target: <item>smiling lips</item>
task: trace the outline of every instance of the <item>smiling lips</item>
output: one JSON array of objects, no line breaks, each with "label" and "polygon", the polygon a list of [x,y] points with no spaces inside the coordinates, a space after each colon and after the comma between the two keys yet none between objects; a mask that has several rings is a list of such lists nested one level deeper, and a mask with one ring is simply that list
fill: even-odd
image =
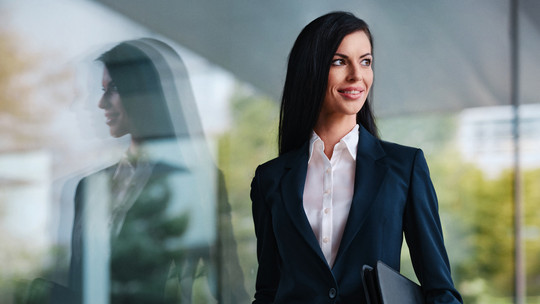
[{"label": "smiling lips", "polygon": [[338,89],[338,93],[339,92],[341,96],[345,97],[345,98],[354,100],[358,99],[362,97],[364,92],[365,92],[365,89],[358,87],[347,87],[349,88]]},{"label": "smiling lips", "polygon": [[106,112],[105,114],[106,120],[106,124],[108,124],[109,125],[114,123],[116,119],[120,116],[120,114],[116,112]]}]

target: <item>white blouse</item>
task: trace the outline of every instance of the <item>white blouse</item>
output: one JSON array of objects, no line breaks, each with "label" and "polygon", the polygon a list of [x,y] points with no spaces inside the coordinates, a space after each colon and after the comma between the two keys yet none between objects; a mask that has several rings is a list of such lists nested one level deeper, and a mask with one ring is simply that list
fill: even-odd
[{"label": "white blouse", "polygon": [[310,141],[310,154],[303,197],[303,206],[310,224],[330,268],[333,266],[347,220],[354,191],[354,181],[356,165],[356,155],[359,137],[358,132],[359,126],[357,125],[335,145],[330,161],[324,153],[324,143],[314,131]]}]

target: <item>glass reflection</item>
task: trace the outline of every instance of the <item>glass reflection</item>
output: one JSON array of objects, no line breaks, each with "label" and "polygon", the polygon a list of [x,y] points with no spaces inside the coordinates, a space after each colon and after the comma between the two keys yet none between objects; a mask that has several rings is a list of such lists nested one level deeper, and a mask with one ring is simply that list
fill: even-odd
[{"label": "glass reflection", "polygon": [[[71,240],[71,257],[68,286],[41,279],[34,280],[27,296],[27,303],[107,303],[188,303],[197,302],[242,303],[248,301],[237,256],[230,218],[230,211],[222,175],[214,164],[206,143],[185,67],[180,57],[172,48],[160,41],[145,38],[121,43],[99,56],[98,61],[103,64],[103,94],[97,105],[103,111],[110,135],[114,137],[130,136],[130,145],[123,157],[114,165],[86,176],[77,185],[74,201],[74,216]],[[196,285],[203,278],[205,283]]]}]

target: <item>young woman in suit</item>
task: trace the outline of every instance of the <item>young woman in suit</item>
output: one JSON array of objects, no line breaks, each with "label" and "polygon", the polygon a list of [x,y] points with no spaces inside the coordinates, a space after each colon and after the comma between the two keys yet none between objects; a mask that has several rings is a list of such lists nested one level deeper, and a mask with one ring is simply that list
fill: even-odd
[{"label": "young woman in suit", "polygon": [[458,303],[462,301],[452,282],[449,263],[444,245],[435,192],[431,182],[427,165],[421,150],[379,140],[368,96],[373,83],[373,56],[372,37],[367,24],[350,13],[335,12],[317,18],[305,27],[299,35],[290,53],[281,106],[279,133],[279,157],[257,167],[251,186],[253,215],[257,240],[258,270],[254,303],[366,303],[361,277],[364,264],[374,266],[379,259],[399,271],[403,234],[408,242],[415,271],[421,284],[427,303]]}]

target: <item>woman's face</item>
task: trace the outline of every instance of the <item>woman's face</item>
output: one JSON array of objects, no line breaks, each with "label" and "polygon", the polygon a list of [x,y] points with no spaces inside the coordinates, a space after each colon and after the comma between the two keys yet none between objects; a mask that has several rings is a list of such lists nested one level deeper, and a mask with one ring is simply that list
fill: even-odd
[{"label": "woman's face", "polygon": [[106,123],[109,127],[110,134],[114,137],[120,137],[129,133],[130,133],[130,124],[128,116],[123,106],[122,101],[115,84],[112,80],[107,69],[104,68],[102,83],[104,93],[98,104],[99,107],[105,111]]},{"label": "woman's face", "polygon": [[337,118],[345,116],[356,121],[356,115],[361,109],[365,102],[373,81],[371,44],[365,32],[358,31],[345,36],[333,57],[329,71],[327,88],[321,111],[321,117],[335,117]]}]

